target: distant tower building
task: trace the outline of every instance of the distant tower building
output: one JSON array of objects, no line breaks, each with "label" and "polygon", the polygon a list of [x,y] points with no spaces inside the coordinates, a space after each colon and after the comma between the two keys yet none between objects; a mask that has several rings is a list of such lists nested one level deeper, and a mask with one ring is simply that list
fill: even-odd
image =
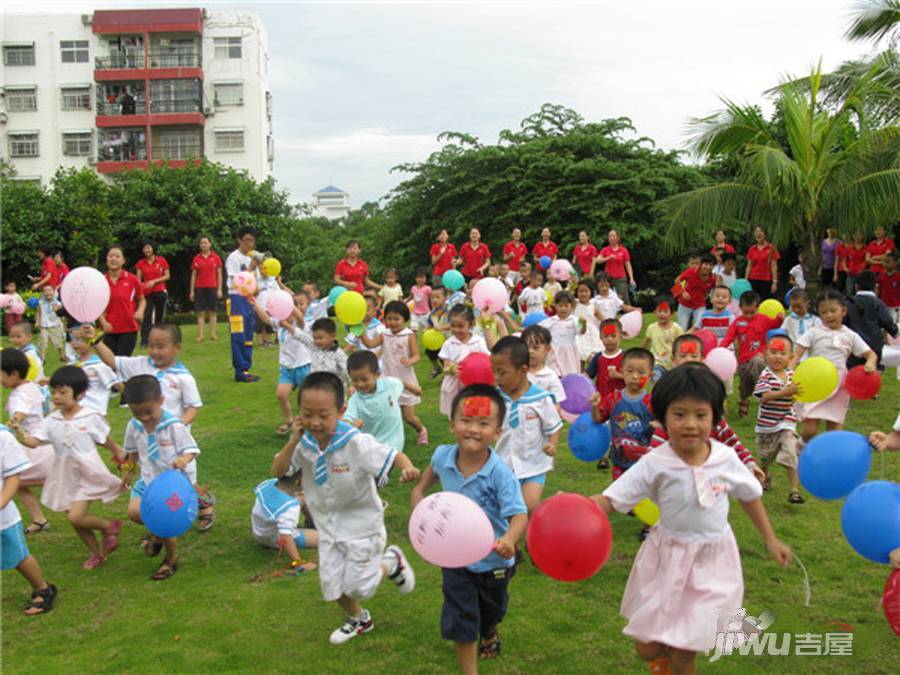
[{"label": "distant tower building", "polygon": [[349,202],[350,193],[332,185],[313,193],[314,203],[315,215],[325,217],[331,220],[335,220],[345,218],[349,213],[351,209]]}]

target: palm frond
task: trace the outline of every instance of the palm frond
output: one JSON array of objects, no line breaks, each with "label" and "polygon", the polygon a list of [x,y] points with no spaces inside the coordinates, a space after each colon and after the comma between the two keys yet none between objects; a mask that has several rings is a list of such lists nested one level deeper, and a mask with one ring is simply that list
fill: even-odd
[{"label": "palm frond", "polygon": [[845,37],[851,40],[868,40],[873,39],[877,42],[884,38],[894,35],[900,22],[900,0],[861,0],[857,5],[851,24],[846,32]]},{"label": "palm frond", "polygon": [[697,156],[713,157],[722,154],[739,153],[747,144],[775,144],[770,126],[763,116],[759,108],[752,106],[742,106],[730,100],[722,99],[726,107],[722,110],[702,118],[694,118],[689,121],[687,147]]},{"label": "palm frond", "polygon": [[889,226],[900,220],[900,201],[897,196],[900,192],[900,168],[889,168],[876,172],[870,173],[848,183],[835,196],[831,213],[833,223],[842,233],[857,229],[870,230],[879,226]]},{"label": "palm frond", "polygon": [[748,146],[747,158],[740,174],[742,181],[755,186],[760,189],[765,198],[774,201],[792,201],[794,195],[802,192],[805,181],[804,176],[797,162],[788,156],[783,148],[775,148],[768,146]]}]

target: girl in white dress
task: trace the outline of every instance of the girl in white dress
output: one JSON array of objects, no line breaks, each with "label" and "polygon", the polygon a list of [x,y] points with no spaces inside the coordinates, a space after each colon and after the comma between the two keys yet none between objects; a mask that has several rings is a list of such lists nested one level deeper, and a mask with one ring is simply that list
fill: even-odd
[{"label": "girl in white dress", "polygon": [[443,344],[437,356],[444,362],[444,373],[441,385],[440,412],[450,417],[453,399],[462,386],[457,374],[459,365],[470,353],[490,353],[484,338],[473,334],[473,327],[475,319],[472,309],[466,305],[457,304],[449,311],[449,319],[451,335]]},{"label": "girl in white dress", "polygon": [[[80,403],[88,388],[88,379],[83,369],[76,366],[64,366],[55,371],[50,379],[51,397],[55,410],[45,418],[43,427],[36,436],[27,436],[22,440],[26,446],[33,447],[49,440],[55,451],[55,458],[43,488],[41,500],[44,505],[57,512],[67,512],[69,521],[92,555],[81,565],[85,569],[93,569],[104,563],[108,555],[119,545],[120,520],[108,520],[88,513],[92,501],[102,500],[106,504],[116,499],[124,488],[123,482],[111,473],[97,452],[96,445],[101,445],[109,449],[117,461],[123,462],[126,454],[109,436],[110,427],[103,416],[95,410],[81,407]],[[102,539],[98,541],[94,530],[102,531]]]},{"label": "girl in white dress", "polygon": [[576,300],[574,315],[583,322],[584,330],[577,335],[576,342],[578,349],[579,357],[583,363],[587,363],[595,353],[603,349],[599,331],[599,321],[595,315],[592,300],[597,290],[591,279],[586,278],[579,280],[576,290]]},{"label": "girl in white dress", "polygon": [[763,538],[771,556],[785,567],[792,561],[792,550],[775,536],[761,500],[762,487],[730,447],[710,439],[710,433],[722,416],[725,397],[724,385],[705,365],[692,363],[679,366],[662,376],[652,390],[652,410],[670,437],[666,443],[651,450],[601,494],[591,497],[607,512],[627,513],[641,500],[650,499],[659,506],[660,518],[648,535],[635,558],[619,611],[629,621],[623,632],[634,639],[638,655],[656,672],[693,672],[696,653],[716,646],[717,618],[726,619],[743,607],[743,581],[739,551],[728,521],[729,497],[737,499]]},{"label": "girl in white dress", "polygon": [[558,375],[562,377],[571,374],[578,374],[581,370],[581,363],[576,342],[577,336],[582,329],[579,320],[573,313],[575,301],[571,293],[562,290],[554,298],[555,315],[542,322],[551,334],[552,338],[551,344]]}]

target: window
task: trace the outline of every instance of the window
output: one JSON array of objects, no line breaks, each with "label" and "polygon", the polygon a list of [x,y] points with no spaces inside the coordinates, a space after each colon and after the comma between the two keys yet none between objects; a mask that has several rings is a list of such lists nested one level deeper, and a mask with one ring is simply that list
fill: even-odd
[{"label": "window", "polygon": [[89,61],[89,44],[87,40],[76,40],[72,41],[60,41],[62,63],[85,63]]},{"label": "window", "polygon": [[215,150],[218,152],[242,152],[244,149],[244,130],[218,130],[214,132],[215,140]]},{"label": "window", "polygon": [[228,37],[224,38],[214,38],[214,57],[217,59],[239,59],[242,57],[241,46],[241,37]]},{"label": "window", "polygon": [[194,79],[174,79],[170,80],[153,80],[150,84],[150,113],[172,113],[201,112],[201,94],[202,88],[200,80]]},{"label": "window", "polygon": [[9,66],[31,66],[35,65],[35,55],[34,44],[29,45],[6,45],[3,47],[4,65]]},{"label": "window", "polygon": [[63,156],[90,156],[92,153],[92,132],[88,131],[80,131],[76,132],[63,132],[62,136],[63,144]]},{"label": "window", "polygon": [[91,89],[90,85],[82,85],[84,86],[61,87],[61,110],[65,111],[84,110],[91,110]]},{"label": "window", "polygon": [[216,83],[214,86],[214,104],[221,107],[232,106],[239,106],[243,105],[243,83]]},{"label": "window", "polygon": [[9,146],[9,157],[16,158],[39,157],[39,153],[38,132],[8,132]]},{"label": "window", "polygon": [[40,176],[25,176],[17,175],[10,177],[10,180],[21,183],[24,183],[34,185],[41,188],[42,182]]},{"label": "window", "polygon": [[6,87],[4,91],[6,99],[7,112],[32,112],[37,110],[36,86],[30,86],[28,87]]},{"label": "window", "polygon": [[186,130],[178,129],[154,132],[152,159],[179,160],[202,157],[201,140],[201,130]]}]

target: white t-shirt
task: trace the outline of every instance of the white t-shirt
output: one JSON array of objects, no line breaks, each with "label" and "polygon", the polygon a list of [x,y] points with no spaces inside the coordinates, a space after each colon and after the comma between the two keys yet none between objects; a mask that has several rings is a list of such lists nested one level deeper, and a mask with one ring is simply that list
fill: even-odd
[{"label": "white t-shirt", "polygon": [[554,301],[556,294],[563,290],[563,286],[557,281],[553,280],[546,283],[543,288],[545,294],[549,294],[550,300],[552,302]]},{"label": "white t-shirt", "polygon": [[102,362],[98,355],[94,354],[83,362],[74,361],[73,365],[79,365],[88,378],[88,389],[80,404],[84,407],[89,408],[105,416],[108,411],[108,404],[112,385],[118,382],[115,371]]},{"label": "white t-shirt", "polygon": [[816,327],[823,327],[819,318],[815,315],[809,313],[802,318],[791,312],[784,320],[782,326],[795,345],[798,344],[799,339],[809,330]]},{"label": "white t-shirt", "polygon": [[159,369],[148,356],[140,356],[128,357],[117,356],[115,360],[117,373],[122,382],[126,382],[135,375],[150,374],[156,376],[160,383],[164,398],[163,403],[163,409],[180,418],[187,408],[202,407],[202,403],[196,381],[187,368],[181,362],[177,362],[164,370]]},{"label": "white t-shirt", "polygon": [[720,267],[719,269],[713,269],[714,274],[719,276],[721,285],[723,285],[731,289],[737,279],[737,273],[736,269],[729,274],[724,271],[724,267]]},{"label": "white t-shirt", "polygon": [[42,441],[47,441],[51,443],[57,456],[63,456],[69,454],[89,455],[97,452],[96,445],[105,443],[109,437],[110,427],[103,415],[94,410],[82,407],[71,420],[67,420],[59,410],[55,410],[45,417],[42,434],[37,438]]},{"label": "white t-shirt", "polygon": [[301,514],[301,505],[298,499],[284,493],[277,488],[277,479],[273,478],[262,482],[255,489],[256,498],[251,514],[251,526],[254,537],[259,544],[278,549],[278,541],[280,536],[284,535],[293,539],[299,533],[298,526]]},{"label": "white t-shirt", "polygon": [[528,390],[519,399],[513,400],[501,391],[507,406],[507,413],[504,419],[499,440],[495,449],[498,455],[513,471],[517,479],[523,479],[545,473],[553,468],[553,458],[544,453],[543,449],[550,435],[562,428],[562,421],[557,410],[553,397],[550,393],[532,384]]},{"label": "white t-shirt", "polygon": [[6,406],[10,417],[21,412],[24,416],[20,425],[27,435],[37,437],[41,436],[43,429],[43,410],[44,396],[39,386],[33,382],[27,381],[9,391]]},{"label": "white t-shirt", "polygon": [[270,324],[277,334],[279,342],[279,366],[287,368],[296,368],[311,364],[311,355],[309,350],[303,340],[296,336],[294,330],[289,330],[280,326],[278,321],[270,317]]},{"label": "white t-shirt", "polygon": [[60,318],[55,311],[61,308],[62,304],[55,298],[51,301],[47,301],[41,296],[39,300],[40,318],[39,328],[44,328],[61,327],[62,323]]},{"label": "white t-shirt", "polygon": [[442,360],[458,364],[467,357],[470,353],[484,353],[489,354],[490,352],[483,337],[473,334],[466,343],[462,343],[456,336],[452,335],[444,342],[439,352],[438,357]]},{"label": "white t-shirt", "polygon": [[237,249],[227,256],[225,267],[227,278],[227,288],[230,293],[234,292],[233,280],[232,279],[234,275],[242,271],[246,271],[249,267],[252,261],[251,257],[240,252],[240,249]]},{"label": "white t-shirt", "polygon": [[845,363],[850,354],[861,357],[871,349],[858,334],[846,326],[842,326],[837,330],[832,330],[824,326],[818,326],[810,329],[799,337],[796,344],[807,349],[810,356],[821,356],[826,358],[837,366],[839,370],[846,370]]},{"label": "white t-shirt", "polygon": [[551,345],[555,348],[562,347],[570,347],[575,345],[579,327],[578,318],[572,315],[563,320],[558,315],[554,315],[543,321],[541,325],[545,327],[551,333],[552,341]]},{"label": "white t-shirt", "polygon": [[615,291],[611,290],[606,296],[596,295],[592,300],[595,309],[600,311],[601,316],[601,320],[615,318],[623,305],[624,304]]},{"label": "white t-shirt", "polygon": [[802,266],[800,264],[796,264],[789,270],[789,274],[793,279],[795,287],[801,289],[806,289],[806,283]]},{"label": "white t-shirt", "polygon": [[531,383],[548,392],[553,396],[555,403],[559,404],[566,399],[566,395],[558,375],[554,370],[545,365],[545,367],[536,372],[529,371],[528,378]]},{"label": "white t-shirt", "polygon": [[520,305],[525,305],[525,315],[544,311],[544,304],[546,297],[544,290],[541,288],[534,288],[528,285],[520,292],[518,300]]},{"label": "white t-shirt", "polygon": [[[174,461],[179,457],[186,454],[200,455],[200,451],[188,428],[183,424],[179,418],[164,410],[160,420],[152,434],[148,434],[141,423],[135,419],[131,419],[126,428],[124,444],[125,453],[138,453],[142,480],[147,484],[166,470],[171,469]],[[196,460],[187,465],[185,471],[193,483],[196,483]],[[150,435],[155,437],[156,449],[151,448]]]},{"label": "white t-shirt", "polygon": [[[31,462],[28,458],[23,447],[19,444],[12,431],[4,425],[0,425],[0,491],[2,491],[6,479],[24,471],[31,467]],[[0,513],[0,530],[4,530],[21,521],[21,517],[14,500],[10,499]]]}]

